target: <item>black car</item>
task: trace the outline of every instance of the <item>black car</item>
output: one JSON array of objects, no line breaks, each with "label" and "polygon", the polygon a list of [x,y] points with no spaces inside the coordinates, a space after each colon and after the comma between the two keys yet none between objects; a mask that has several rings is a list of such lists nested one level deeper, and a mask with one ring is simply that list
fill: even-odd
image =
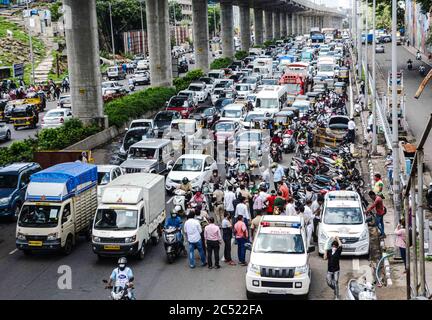
[{"label": "black car", "polygon": [[216,108],[212,106],[199,106],[195,111],[189,118],[194,119],[202,123],[204,128],[210,127],[211,125],[219,119],[219,114]]},{"label": "black car", "polygon": [[229,104],[234,103],[234,99],[230,98],[227,98],[223,97],[218,99],[217,99],[214,105],[214,106],[218,111],[219,112],[221,111],[223,107]]},{"label": "black car", "polygon": [[159,138],[163,137],[164,130],[168,129],[171,125],[172,120],[178,119],[182,118],[181,114],[177,111],[165,110],[166,111],[161,111],[157,113],[154,119],[154,120],[155,135]]}]

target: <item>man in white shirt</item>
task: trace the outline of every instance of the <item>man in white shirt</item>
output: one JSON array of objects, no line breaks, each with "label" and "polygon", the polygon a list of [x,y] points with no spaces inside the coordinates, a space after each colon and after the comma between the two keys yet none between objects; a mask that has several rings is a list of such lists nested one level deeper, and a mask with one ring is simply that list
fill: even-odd
[{"label": "man in white shirt", "polygon": [[322,207],[323,209],[324,198],[322,195],[318,195],[317,199],[312,203],[311,208],[313,216],[314,216],[313,221],[313,240],[314,242],[318,242],[317,232],[317,227],[320,221],[321,217]]},{"label": "man in white shirt", "polygon": [[195,257],[194,252],[196,248],[199,253],[202,264],[202,266],[207,266],[205,255],[203,249],[203,245],[201,239],[201,235],[202,229],[200,224],[198,220],[194,219],[195,215],[193,211],[188,215],[188,219],[184,225],[184,232],[187,240],[189,244],[189,262],[190,268],[195,268]]},{"label": "man in white shirt", "polygon": [[355,132],[356,126],[354,120],[354,118],[351,118],[348,123],[348,136],[349,142],[354,143],[355,139]]},{"label": "man in white shirt", "polygon": [[248,199],[242,198],[242,202],[239,203],[236,207],[235,214],[235,218],[236,218],[240,215],[244,216],[243,217],[243,221],[248,227],[248,222],[250,219],[250,213],[247,205]]},{"label": "man in white shirt", "polygon": [[296,215],[295,206],[293,198],[289,198],[287,203],[285,213],[286,211],[286,215],[290,216],[294,216]]},{"label": "man in white shirt", "polygon": [[235,199],[235,195],[233,191],[233,187],[232,186],[228,186],[228,190],[224,192],[224,207],[227,212],[233,217],[234,215],[234,207],[233,202]]}]

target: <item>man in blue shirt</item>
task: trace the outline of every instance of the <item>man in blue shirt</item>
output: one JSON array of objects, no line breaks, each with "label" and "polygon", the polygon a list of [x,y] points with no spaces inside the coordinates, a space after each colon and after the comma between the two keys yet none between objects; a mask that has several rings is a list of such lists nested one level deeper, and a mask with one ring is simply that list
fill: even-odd
[{"label": "man in blue shirt", "polygon": [[172,227],[180,229],[180,232],[175,236],[177,236],[177,240],[182,242],[183,244],[183,235],[181,230],[182,226],[182,221],[179,215],[178,214],[181,210],[181,206],[176,206],[171,212],[170,216],[166,219],[165,223],[164,228],[167,229],[170,227]]},{"label": "man in blue shirt", "polygon": [[282,181],[285,174],[284,170],[282,166],[276,163],[272,163],[271,168],[272,166],[273,178],[275,189],[276,191],[278,188],[277,183],[280,181]]},{"label": "man in blue shirt", "polygon": [[113,270],[110,277],[107,288],[113,287],[111,286],[124,288],[126,284],[128,288],[128,298],[135,301],[135,297],[132,290],[134,278],[133,272],[130,268],[126,266],[128,260],[124,257],[121,257],[118,261],[118,267]]}]

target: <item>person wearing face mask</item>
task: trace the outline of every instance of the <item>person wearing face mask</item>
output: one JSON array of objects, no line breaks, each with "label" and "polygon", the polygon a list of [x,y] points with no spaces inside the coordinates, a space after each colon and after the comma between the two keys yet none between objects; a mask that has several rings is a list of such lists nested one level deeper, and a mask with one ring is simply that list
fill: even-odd
[{"label": "person wearing face mask", "polygon": [[209,183],[216,185],[216,184],[221,185],[221,178],[218,174],[218,170],[216,169],[214,169],[212,175],[209,180]]},{"label": "person wearing face mask", "polygon": [[336,236],[331,244],[331,248],[325,251],[323,256],[324,260],[328,260],[328,269],[326,279],[328,286],[334,290],[335,300],[339,300],[339,288],[338,284],[340,272],[340,267],[339,263],[342,251],[342,244],[338,236]]},{"label": "person wearing face mask", "polygon": [[112,288],[113,282],[115,287],[123,287],[127,284],[129,289],[128,292],[129,299],[135,300],[134,294],[132,289],[133,287],[134,276],[131,268],[126,266],[128,260],[124,257],[121,257],[118,261],[118,267],[113,270],[106,288]]},{"label": "person wearing face mask", "polygon": [[[168,217],[167,218],[165,222],[164,228],[167,229],[170,227],[173,227],[181,230],[182,226],[182,221],[179,215],[179,212],[181,212],[181,208],[180,206],[176,206],[171,212],[170,216]],[[183,236],[182,232],[181,232],[177,234],[178,240],[182,242],[180,243],[183,243]]]}]

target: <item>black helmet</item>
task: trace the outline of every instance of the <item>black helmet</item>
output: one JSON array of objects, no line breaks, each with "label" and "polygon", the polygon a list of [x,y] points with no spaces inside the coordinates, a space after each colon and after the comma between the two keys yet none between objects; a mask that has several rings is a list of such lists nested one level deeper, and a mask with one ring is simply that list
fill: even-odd
[{"label": "black helmet", "polygon": [[182,180],[182,183],[185,184],[189,183],[189,179],[186,177],[185,176]]},{"label": "black helmet", "polygon": [[127,261],[126,257],[121,257],[120,259],[119,257],[118,264],[121,271],[122,269],[122,272],[125,268],[126,267]]}]

